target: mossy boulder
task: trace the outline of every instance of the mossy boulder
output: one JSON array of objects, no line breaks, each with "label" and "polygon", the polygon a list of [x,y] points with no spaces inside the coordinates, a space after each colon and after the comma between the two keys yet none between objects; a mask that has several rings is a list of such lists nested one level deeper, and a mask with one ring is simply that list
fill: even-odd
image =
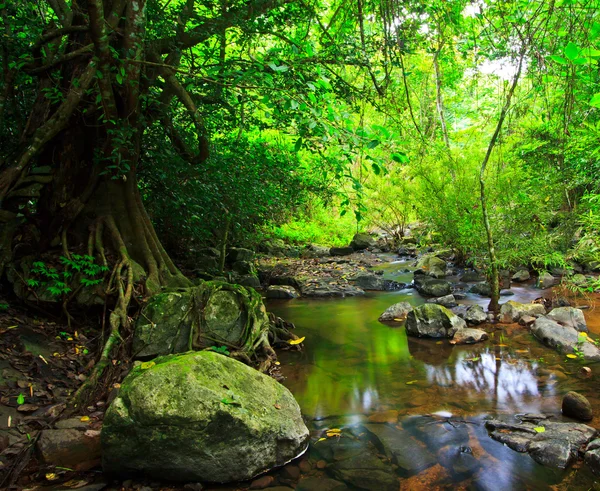
[{"label": "mossy boulder", "polygon": [[289,390],[273,379],[231,358],[207,351],[160,357],[135,367],[124,380],[119,394],[106,412],[101,435],[104,471],[110,475],[121,477],[143,475],[156,479],[186,482],[229,482],[249,479],[274,467],[283,465],[306,451],[309,434],[301,416],[299,407]]},{"label": "mossy boulder", "polygon": [[452,338],[457,331],[466,328],[465,321],[443,306],[436,304],[425,304],[411,310],[407,315],[406,328],[407,334],[419,337],[446,338]]},{"label": "mossy boulder", "polygon": [[442,259],[434,255],[424,255],[418,260],[416,267],[423,270],[430,276],[437,278],[441,278],[446,275],[447,263]]},{"label": "mossy boulder", "polygon": [[367,248],[375,246],[375,241],[369,234],[363,233],[358,233],[354,235],[354,236],[350,244],[350,246],[353,250],[358,251],[367,249]]},{"label": "mossy boulder", "polygon": [[136,357],[145,359],[157,356],[203,349],[208,347],[226,345],[231,351],[238,350],[251,353],[268,342],[269,323],[264,305],[260,296],[256,291],[237,285],[219,282],[203,282],[197,287],[164,292],[152,297],[142,311],[136,323],[133,345],[133,352]]}]

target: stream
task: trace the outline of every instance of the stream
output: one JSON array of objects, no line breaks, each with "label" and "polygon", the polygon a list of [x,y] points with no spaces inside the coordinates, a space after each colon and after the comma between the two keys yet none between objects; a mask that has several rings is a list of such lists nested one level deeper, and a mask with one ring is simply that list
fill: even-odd
[{"label": "stream", "polygon": [[[582,362],[568,359],[536,341],[526,328],[516,325],[486,326],[491,339],[475,345],[451,346],[447,340],[423,339],[407,337],[404,327],[391,327],[377,321],[379,315],[392,304],[403,300],[418,306],[426,301],[412,288],[394,292],[371,292],[362,297],[322,300],[302,298],[289,301],[268,301],[267,309],[296,325],[296,335],[305,337],[304,350],[279,353],[285,384],[292,391],[300,406],[312,432],[311,458],[322,459],[328,467],[337,460],[335,451],[319,451],[319,445],[330,447],[329,441],[318,441],[324,429],[339,428],[342,434],[360,435],[362,424],[381,423],[402,431],[433,455],[432,464],[422,470],[418,462],[401,465],[395,472],[401,477],[399,489],[546,489],[552,485],[558,485],[556,489],[579,488],[589,489],[595,480],[586,466],[560,471],[540,466],[526,454],[518,453],[490,438],[482,423],[485,417],[523,413],[545,413],[561,419],[561,400],[566,391],[575,390],[586,396],[597,411],[589,426],[600,427],[600,380],[593,365],[594,376],[586,379],[579,377]],[[410,283],[412,276],[406,261],[390,261],[381,266],[385,278]],[[514,296],[501,298],[501,303],[509,299],[527,303],[545,293],[529,284],[511,288]],[[600,316],[597,310],[585,310],[592,338],[600,334]],[[462,304],[477,303],[486,307],[489,299],[469,294]],[[459,448],[468,455],[468,464],[447,456]],[[452,431],[458,425],[465,431]],[[423,459],[416,452],[414,460]],[[369,485],[361,489],[377,489]]]}]

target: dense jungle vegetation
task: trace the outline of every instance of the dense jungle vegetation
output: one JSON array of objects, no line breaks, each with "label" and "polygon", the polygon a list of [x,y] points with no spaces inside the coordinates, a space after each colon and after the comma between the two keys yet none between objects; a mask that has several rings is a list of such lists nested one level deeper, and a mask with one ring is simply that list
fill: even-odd
[{"label": "dense jungle vegetation", "polygon": [[[85,270],[84,280],[90,285],[106,281],[115,299],[110,320],[114,333],[129,325],[128,309],[133,295],[154,293],[164,286],[190,285],[178,266],[203,248],[241,245],[255,248],[270,243],[346,245],[357,231],[383,230],[400,243],[408,222],[421,222],[424,242],[452,248],[463,260],[486,271],[493,285],[492,308],[497,302],[499,269],[528,264],[537,268],[568,267],[571,261],[595,266],[600,259],[600,71],[600,9],[595,0],[359,1],[285,0],[18,0],[1,2],[0,170],[1,274],[24,257],[61,256],[65,269]],[[54,292],[70,301],[69,274]],[[32,271],[43,278],[49,259],[34,263]]]}]

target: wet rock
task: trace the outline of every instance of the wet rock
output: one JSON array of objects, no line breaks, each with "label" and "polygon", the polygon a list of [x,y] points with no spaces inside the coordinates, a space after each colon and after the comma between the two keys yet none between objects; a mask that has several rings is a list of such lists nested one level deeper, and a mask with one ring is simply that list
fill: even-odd
[{"label": "wet rock", "polygon": [[460,277],[460,281],[465,283],[480,282],[485,281],[485,277],[479,273],[475,271],[470,271],[465,273]]},{"label": "wet rock", "polygon": [[290,286],[282,285],[272,285],[268,287],[266,293],[266,297],[272,299],[291,299],[298,298],[299,294],[296,289]]},{"label": "wet rock", "polygon": [[549,314],[548,312],[547,317],[561,325],[571,327],[581,332],[588,332],[585,318],[582,310],[571,307],[561,307],[553,309]]},{"label": "wet rock", "polygon": [[600,350],[593,344],[585,341],[581,342],[578,331],[571,327],[563,326],[545,317],[538,317],[532,327],[532,332],[535,337],[545,345],[557,350],[562,353],[574,353],[575,348],[582,353],[585,359],[591,361],[600,361]]},{"label": "wet rock", "polygon": [[299,479],[300,477],[300,469],[298,466],[294,465],[286,465],[283,469],[281,474],[283,478],[295,481]]},{"label": "wet rock", "polygon": [[521,269],[514,274],[511,279],[516,282],[523,282],[529,280],[531,276],[530,275],[529,271],[526,269]]},{"label": "wet rock", "polygon": [[317,283],[307,283],[301,286],[301,293],[303,297],[326,298],[357,296],[364,295],[364,290],[351,285],[338,285],[327,283],[315,282]]},{"label": "wet rock", "polygon": [[435,456],[424,446],[409,436],[404,432],[386,424],[367,424],[363,426],[375,437],[375,445],[390,458],[394,463],[398,465],[404,475],[414,474],[435,464],[436,460]]},{"label": "wet rock", "polygon": [[413,308],[411,304],[407,302],[399,302],[387,308],[379,317],[379,321],[395,321],[393,320],[403,321],[406,319],[407,315]]},{"label": "wet rock", "polygon": [[271,487],[275,480],[274,476],[266,475],[253,480],[248,489],[255,490],[260,490]]},{"label": "wet rock", "polygon": [[282,285],[294,287],[296,289],[300,289],[301,283],[297,278],[290,276],[271,276],[268,281],[269,285]]},{"label": "wet rock", "polygon": [[305,451],[309,435],[301,416],[300,409],[289,390],[271,378],[231,358],[209,351],[203,351],[162,357],[153,360],[154,365],[144,369],[142,364],[132,370],[122,383],[120,393],[107,410],[102,430],[103,465],[105,472],[119,476],[143,474],[152,478],[189,482],[228,482],[250,479],[274,467],[283,465]]},{"label": "wet rock", "polygon": [[321,258],[329,256],[329,248],[317,245],[311,244],[306,247],[304,251],[302,251],[301,256],[307,258]]},{"label": "wet rock", "polygon": [[306,477],[301,479],[296,487],[296,491],[345,491],[349,488],[342,482],[332,479],[324,477]]},{"label": "wet rock", "polygon": [[353,248],[348,246],[349,247],[334,247],[330,248],[329,252],[331,256],[346,256],[351,254],[355,251],[354,250]]},{"label": "wet rock", "polygon": [[457,306],[456,300],[454,296],[455,295],[450,294],[445,296],[436,298],[428,299],[427,302],[430,303],[434,303],[440,305],[441,305],[447,308],[451,308]]},{"label": "wet rock", "polygon": [[500,322],[509,323],[518,322],[520,318],[526,315],[537,317],[546,313],[545,307],[542,304],[534,303],[525,304],[510,300],[502,305],[500,311]]},{"label": "wet rock", "polygon": [[529,326],[533,324],[535,322],[536,318],[536,317],[528,315],[523,315],[519,320],[519,324],[523,326]]},{"label": "wet rock", "polygon": [[415,287],[419,293],[426,296],[437,297],[441,297],[452,293],[452,287],[449,281],[431,278],[425,275],[415,275],[414,280]]},{"label": "wet rock", "polygon": [[472,305],[467,308],[463,318],[469,325],[478,325],[487,321],[487,315],[481,306],[477,305]]},{"label": "wet rock", "polygon": [[584,458],[585,462],[596,476],[600,476],[600,439],[596,439],[591,441],[587,447]]},{"label": "wet rock", "polygon": [[238,261],[233,263],[231,269],[236,273],[240,275],[256,275],[256,271],[253,263],[248,261]]},{"label": "wet rock", "polygon": [[514,296],[514,292],[510,290],[506,289],[507,290],[501,290],[499,293],[500,296],[503,297]]},{"label": "wet rock", "polygon": [[366,290],[385,291],[386,287],[384,279],[377,275],[372,273],[363,273],[358,275],[354,278],[354,282],[356,286],[362,289]]},{"label": "wet rock", "polygon": [[491,286],[486,282],[479,282],[481,283],[477,283],[470,288],[469,291],[471,293],[477,294],[481,296],[490,297],[491,295]]},{"label": "wet rock", "polygon": [[367,248],[375,246],[375,241],[369,234],[363,233],[358,233],[354,235],[354,236],[349,246],[354,250],[358,251],[367,249]]},{"label": "wet rock", "polygon": [[428,337],[439,338],[441,337],[452,338],[458,330],[466,328],[466,322],[444,307],[436,304],[426,304],[418,307],[409,312],[407,316],[406,327],[407,334],[419,337]]},{"label": "wet rock", "polygon": [[227,254],[227,258],[230,263],[234,263],[240,261],[249,262],[254,260],[255,253],[251,250],[243,248],[232,247],[228,250]]},{"label": "wet rock", "polygon": [[492,438],[505,444],[514,450],[520,452],[527,452],[537,462],[545,466],[565,469],[579,457],[579,449],[592,440],[598,434],[595,429],[580,423],[564,423],[532,418],[527,422],[514,423],[497,420],[486,421],[486,426]]},{"label": "wet rock", "polygon": [[90,422],[88,421],[81,421],[81,418],[77,417],[73,417],[75,418],[70,418],[58,421],[55,425],[55,428],[60,429],[80,429],[85,430],[89,428]]},{"label": "wet rock", "polygon": [[88,470],[99,465],[101,455],[100,432],[92,430],[86,431],[80,431],[76,429],[55,429],[51,430],[43,430],[37,442],[37,450],[42,460],[45,464],[72,468],[78,470]]},{"label": "wet rock", "polygon": [[543,289],[549,288],[555,284],[555,279],[551,274],[547,272],[542,272],[539,276],[536,284],[538,288]]},{"label": "wet rock", "polygon": [[384,462],[371,453],[366,453],[344,460],[335,463],[328,468],[335,478],[343,481],[350,485],[362,490],[371,491],[396,491],[398,488],[398,480],[394,473],[390,464]]},{"label": "wet rock", "polygon": [[388,410],[386,411],[381,411],[373,414],[369,416],[368,421],[371,423],[397,423],[399,414],[398,410]]},{"label": "wet rock", "polygon": [[471,328],[466,328],[458,330],[450,341],[451,344],[472,344],[483,341],[488,339],[488,334],[484,331],[479,329]]},{"label": "wet rock", "polygon": [[478,460],[473,455],[469,447],[445,446],[439,450],[438,455],[439,460],[442,466],[449,470],[453,475],[463,477],[473,474],[479,470],[481,466]]},{"label": "wet rock", "polygon": [[256,275],[252,274],[247,274],[249,275],[244,275],[240,276],[236,283],[242,286],[257,289],[261,287],[261,284],[259,279]]},{"label": "wet rock", "polygon": [[446,271],[447,267],[446,261],[434,255],[423,255],[418,261],[416,267],[426,272],[426,274],[435,278],[442,278],[446,275]]},{"label": "wet rock", "polygon": [[588,421],[592,420],[593,414],[592,406],[586,397],[574,391],[570,391],[563,397],[562,404],[562,412],[565,416],[584,421]]},{"label": "wet rock", "polygon": [[404,419],[402,423],[404,429],[411,434],[414,434],[419,441],[423,441],[432,452],[437,452],[439,448],[450,445],[458,448],[468,444],[469,440],[469,434],[467,429],[467,425],[463,422],[449,419],[440,420],[430,416],[413,416]]}]

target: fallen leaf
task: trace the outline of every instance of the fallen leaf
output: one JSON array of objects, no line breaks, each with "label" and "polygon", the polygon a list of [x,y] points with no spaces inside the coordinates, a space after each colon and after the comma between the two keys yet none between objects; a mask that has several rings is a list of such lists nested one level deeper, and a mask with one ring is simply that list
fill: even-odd
[{"label": "fallen leaf", "polygon": [[80,419],[81,422],[86,422],[90,421],[90,417],[88,416],[82,416]]},{"label": "fallen leaf", "polygon": [[297,345],[302,343],[305,339],[305,337],[301,337],[301,338],[290,340],[287,342],[291,345]]},{"label": "fallen leaf", "polygon": [[418,380],[414,380],[406,382],[406,385],[412,385],[418,382]]},{"label": "fallen leaf", "polygon": [[568,358],[573,359],[577,359],[577,355],[571,353],[566,355],[567,357]]},{"label": "fallen leaf", "polygon": [[316,441],[319,442],[324,441],[327,439],[325,438],[320,438]]},{"label": "fallen leaf", "polygon": [[143,370],[149,369],[155,365],[155,362],[153,361],[148,361],[150,362],[145,362],[141,363],[140,368]]},{"label": "fallen leaf", "polygon": [[54,473],[47,473],[45,476],[47,480],[52,481],[57,479],[58,478],[56,474]]},{"label": "fallen leaf", "polygon": [[281,405],[279,404],[274,404],[274,407],[279,410],[280,408],[281,410]]},{"label": "fallen leaf", "polygon": [[538,426],[540,427],[535,427],[534,429],[537,433],[541,433],[545,432],[545,427],[543,426]]},{"label": "fallen leaf", "polygon": [[341,429],[335,428],[333,429],[326,430],[328,434],[329,433],[341,433],[342,431]]}]

